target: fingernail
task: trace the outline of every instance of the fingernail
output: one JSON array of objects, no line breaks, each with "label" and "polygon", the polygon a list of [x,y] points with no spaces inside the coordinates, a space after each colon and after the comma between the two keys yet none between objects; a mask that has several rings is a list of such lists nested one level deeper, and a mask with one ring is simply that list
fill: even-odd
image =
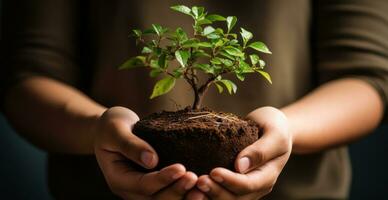
[{"label": "fingernail", "polygon": [[244,157],[240,159],[239,158],[238,164],[238,168],[241,173],[242,173],[249,169],[250,165],[250,159],[248,157]]},{"label": "fingernail", "polygon": [[147,167],[153,167],[155,158],[154,159],[154,154],[148,151],[143,151],[141,154],[140,158],[142,163]]},{"label": "fingernail", "polygon": [[223,182],[223,178],[220,176],[212,176],[212,180],[213,178],[216,182],[220,183]]},{"label": "fingernail", "polygon": [[205,192],[209,192],[210,191],[210,187],[206,184],[200,184],[198,187],[201,191]]}]

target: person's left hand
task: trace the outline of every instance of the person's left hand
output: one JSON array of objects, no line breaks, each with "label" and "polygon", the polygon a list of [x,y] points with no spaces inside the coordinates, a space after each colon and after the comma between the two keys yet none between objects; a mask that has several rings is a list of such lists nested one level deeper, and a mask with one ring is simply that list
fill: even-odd
[{"label": "person's left hand", "polygon": [[186,199],[201,199],[228,200],[248,200],[259,199],[271,192],[274,185],[283,168],[288,160],[291,153],[292,145],[292,136],[289,130],[287,117],[278,109],[270,107],[259,108],[248,114],[248,118],[254,121],[259,125],[263,132],[262,137],[257,141],[240,152],[237,157],[235,165],[237,172],[233,172],[224,168],[214,168],[209,175],[200,176],[197,182],[197,189],[192,191],[187,195]]}]

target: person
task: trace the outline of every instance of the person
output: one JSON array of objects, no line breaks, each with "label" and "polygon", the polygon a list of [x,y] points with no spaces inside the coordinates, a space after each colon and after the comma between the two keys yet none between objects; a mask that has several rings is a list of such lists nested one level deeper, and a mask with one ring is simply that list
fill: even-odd
[{"label": "person", "polygon": [[217,167],[209,174],[198,177],[179,163],[146,173],[137,171],[128,165],[128,160],[152,170],[159,160],[157,154],[149,144],[135,136],[131,131],[133,126],[139,119],[153,112],[174,109],[171,98],[181,105],[189,105],[192,97],[187,85],[181,84],[167,95],[153,100],[148,99],[154,80],[148,77],[148,70],[118,71],[117,67],[130,56],[136,54],[135,42],[127,37],[131,28],[145,28],[156,22],[169,27],[191,28],[191,20],[171,11],[169,7],[180,2],[172,0],[162,1],[82,1],[50,0],[10,1],[4,0],[3,7],[1,44],[2,108],[9,121],[18,132],[32,143],[48,152],[48,182],[51,193],[57,199],[223,199],[345,199],[348,193],[351,177],[346,145],[371,133],[384,119],[388,95],[388,1],[345,0],[299,1],[245,1],[237,4],[232,2],[202,1],[190,2],[204,6],[211,12],[238,16],[240,25],[253,32],[255,39],[265,41],[273,52],[272,56],[263,56],[273,80],[272,86],[254,76],[250,76],[240,85],[236,96],[224,96],[210,91],[203,104],[214,109],[244,115],[258,123],[264,131],[262,138],[242,151],[236,159],[236,172]]}]

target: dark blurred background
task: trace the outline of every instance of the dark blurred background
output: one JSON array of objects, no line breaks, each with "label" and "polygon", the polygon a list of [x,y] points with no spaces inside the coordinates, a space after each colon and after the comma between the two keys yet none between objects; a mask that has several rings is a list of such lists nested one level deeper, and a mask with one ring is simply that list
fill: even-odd
[{"label": "dark blurred background", "polygon": [[[46,157],[45,153],[37,149],[18,136],[7,123],[4,117],[0,113],[0,199],[9,200],[7,199],[18,200],[47,200],[51,199],[47,190],[45,169],[46,171]],[[388,150],[388,125],[384,125],[375,132],[366,138],[349,146],[350,150],[353,167],[353,181],[350,200],[381,199],[387,199],[388,179],[388,157],[386,153]]]}]

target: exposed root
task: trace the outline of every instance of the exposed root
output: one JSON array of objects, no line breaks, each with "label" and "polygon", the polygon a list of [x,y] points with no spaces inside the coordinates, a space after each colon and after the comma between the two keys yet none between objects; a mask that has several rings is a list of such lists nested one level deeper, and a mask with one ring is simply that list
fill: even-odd
[{"label": "exposed root", "polygon": [[236,116],[231,116],[225,115],[227,116],[222,116],[209,112],[199,112],[195,114],[201,114],[203,115],[199,115],[191,117],[190,117],[184,120],[184,121],[196,119],[204,117],[214,117],[228,121],[237,122],[235,123],[239,122],[238,118],[234,117]]}]

